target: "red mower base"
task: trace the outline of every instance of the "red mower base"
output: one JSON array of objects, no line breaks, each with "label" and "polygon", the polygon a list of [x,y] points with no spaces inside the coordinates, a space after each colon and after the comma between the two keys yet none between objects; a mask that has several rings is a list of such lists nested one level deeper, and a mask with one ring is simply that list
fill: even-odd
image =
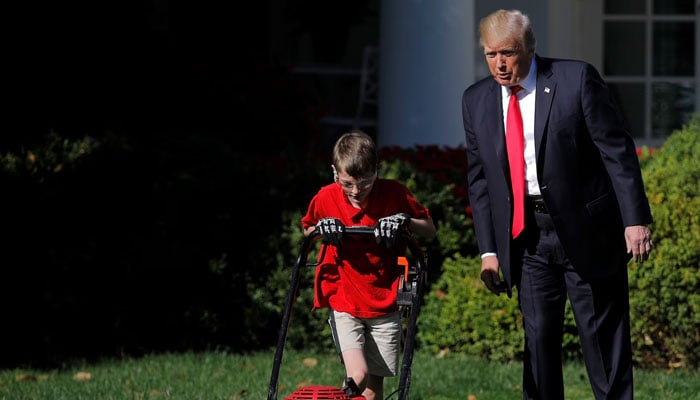
[{"label": "red mower base", "polygon": [[359,400],[364,399],[364,396],[350,396],[343,392],[340,388],[329,386],[308,386],[296,390],[289,396],[283,400]]}]

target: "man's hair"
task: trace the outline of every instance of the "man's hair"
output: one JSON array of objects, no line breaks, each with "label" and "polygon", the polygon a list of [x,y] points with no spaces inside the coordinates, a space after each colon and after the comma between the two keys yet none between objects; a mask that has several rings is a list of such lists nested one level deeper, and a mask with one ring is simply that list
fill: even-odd
[{"label": "man's hair", "polygon": [[353,131],[342,135],[336,142],[333,149],[333,163],[336,169],[353,177],[364,177],[376,172],[378,158],[375,144],[372,138],[366,133],[359,131]]},{"label": "man's hair", "polygon": [[536,39],[530,21],[529,17],[518,10],[506,10],[502,9],[494,12],[483,18],[480,22],[480,44],[483,48],[487,43],[500,43],[508,39],[516,39],[519,44],[523,46],[522,50],[527,51],[534,51],[536,47]]}]

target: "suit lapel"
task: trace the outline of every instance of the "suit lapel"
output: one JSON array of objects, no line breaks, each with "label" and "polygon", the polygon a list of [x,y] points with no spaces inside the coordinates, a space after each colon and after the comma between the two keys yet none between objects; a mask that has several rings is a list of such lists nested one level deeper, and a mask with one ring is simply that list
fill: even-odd
[{"label": "suit lapel", "polygon": [[545,129],[547,125],[552,104],[556,89],[557,84],[552,78],[551,62],[547,59],[537,57],[537,73],[535,114],[534,129],[534,134],[536,154],[536,159],[540,160],[540,153],[545,134]]}]

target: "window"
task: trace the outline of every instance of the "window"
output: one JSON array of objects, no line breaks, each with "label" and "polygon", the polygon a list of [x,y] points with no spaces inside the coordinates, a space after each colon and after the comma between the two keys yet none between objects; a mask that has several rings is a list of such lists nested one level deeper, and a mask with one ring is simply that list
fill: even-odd
[{"label": "window", "polygon": [[659,144],[670,134],[688,121],[697,108],[698,72],[697,36],[695,30],[697,21],[695,0],[604,0],[603,29],[603,74],[630,124],[633,136],[639,144]]}]

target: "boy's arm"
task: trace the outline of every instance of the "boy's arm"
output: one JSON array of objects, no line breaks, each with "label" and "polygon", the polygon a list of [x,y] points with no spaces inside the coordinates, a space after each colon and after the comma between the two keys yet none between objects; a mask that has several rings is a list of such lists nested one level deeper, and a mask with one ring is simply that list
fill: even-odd
[{"label": "boy's arm", "polygon": [[411,218],[410,230],[414,233],[425,238],[430,239],[434,237],[436,233],[436,228],[432,219],[433,218]]},{"label": "boy's arm", "polygon": [[317,227],[312,225],[304,229],[303,232],[304,236],[307,237],[316,229],[316,228]]}]

